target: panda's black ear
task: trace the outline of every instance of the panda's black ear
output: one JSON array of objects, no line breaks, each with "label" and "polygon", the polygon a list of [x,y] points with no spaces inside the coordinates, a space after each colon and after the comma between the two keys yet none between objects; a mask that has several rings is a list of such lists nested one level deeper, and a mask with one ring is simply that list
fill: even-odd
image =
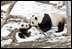
[{"label": "panda's black ear", "polygon": [[34,17],[34,15],[31,16]]},{"label": "panda's black ear", "polygon": [[35,17],[35,20],[37,20],[37,17]]}]

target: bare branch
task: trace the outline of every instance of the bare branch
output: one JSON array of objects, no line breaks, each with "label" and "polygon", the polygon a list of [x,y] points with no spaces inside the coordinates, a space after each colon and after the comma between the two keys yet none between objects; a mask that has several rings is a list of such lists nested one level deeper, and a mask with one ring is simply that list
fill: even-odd
[{"label": "bare branch", "polygon": [[5,13],[7,12],[2,10],[1,10],[1,14],[2,12]]},{"label": "bare branch", "polygon": [[2,37],[3,40],[12,39],[14,41],[12,42],[17,42],[17,40],[15,36],[18,31],[19,33],[19,29],[15,28],[8,36],[4,37]]},{"label": "bare branch", "polygon": [[46,36],[42,30],[39,28],[41,27],[36,27],[39,32],[40,30],[40,34],[41,33]]},{"label": "bare branch", "polygon": [[9,18],[9,15],[12,9],[16,2],[15,0],[14,3],[13,1],[7,10],[6,14],[6,18],[2,24],[1,25],[1,29],[3,27],[6,22]]},{"label": "bare branch", "polygon": [[25,17],[24,17],[17,15],[11,15],[8,17],[13,18],[19,18],[24,20],[24,22],[29,23],[30,23],[30,20]]}]

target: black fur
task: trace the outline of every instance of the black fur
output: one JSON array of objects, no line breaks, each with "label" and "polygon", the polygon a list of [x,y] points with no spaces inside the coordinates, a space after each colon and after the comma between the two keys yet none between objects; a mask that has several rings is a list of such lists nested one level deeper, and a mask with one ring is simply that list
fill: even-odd
[{"label": "black fur", "polygon": [[[32,28],[31,27],[31,25],[28,26],[30,27],[26,29],[24,28],[20,28],[20,31],[19,29],[20,33],[18,34],[20,38],[26,38],[24,36],[26,35],[28,38],[30,35],[30,33],[28,33],[28,29]],[[22,26],[23,26],[23,25],[22,24]]]},{"label": "black fur", "polygon": [[62,32],[64,30],[64,26],[65,22],[63,21],[64,22],[60,22],[58,26],[58,31],[55,32],[57,33],[58,32]]},{"label": "black fur", "polygon": [[52,23],[51,19],[49,15],[45,13],[44,16],[44,17],[41,23],[39,24],[38,24],[41,29],[45,32],[51,29],[52,25]]},{"label": "black fur", "polygon": [[28,37],[31,35],[26,31],[29,29],[20,29],[20,33],[18,34],[20,38],[26,38],[24,36],[26,35]]},{"label": "black fur", "polygon": [[37,20],[37,17],[35,17],[35,20]]},{"label": "black fur", "polygon": [[18,34],[20,38],[25,38],[23,34],[21,33]]}]

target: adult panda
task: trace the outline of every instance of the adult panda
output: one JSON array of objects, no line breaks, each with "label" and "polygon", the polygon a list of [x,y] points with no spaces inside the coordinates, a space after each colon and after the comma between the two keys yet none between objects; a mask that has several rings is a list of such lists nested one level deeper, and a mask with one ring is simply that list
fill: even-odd
[{"label": "adult panda", "polygon": [[20,33],[18,34],[20,38],[22,38],[29,37],[31,33],[32,32],[28,32],[28,29],[32,28],[30,27],[32,26],[28,23],[23,23],[22,25],[21,23],[21,28],[19,29]]},{"label": "adult panda", "polygon": [[64,26],[67,20],[67,18],[61,14],[57,13],[48,13],[50,14],[46,13],[44,13],[42,14],[33,15],[31,19],[30,18],[31,24],[31,25],[40,27],[40,29],[44,32],[45,32],[51,29],[51,27],[58,27],[58,31],[55,32],[60,32],[64,30]]}]

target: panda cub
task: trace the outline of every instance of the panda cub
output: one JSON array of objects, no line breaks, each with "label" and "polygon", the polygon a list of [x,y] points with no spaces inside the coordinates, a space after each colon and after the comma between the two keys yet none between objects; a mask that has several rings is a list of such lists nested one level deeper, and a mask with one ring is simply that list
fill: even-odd
[{"label": "panda cub", "polygon": [[45,32],[51,29],[51,27],[58,27],[58,31],[55,32],[60,32],[64,30],[64,26],[67,20],[68,19],[64,16],[58,13],[44,13],[42,14],[33,15],[31,19],[30,18],[31,24],[32,26],[36,26],[40,27],[40,29],[44,32]]},{"label": "panda cub", "polygon": [[30,36],[31,32],[27,32],[29,31],[27,30],[31,28],[31,25],[27,23],[23,23],[25,24],[22,24],[20,30],[19,28],[20,33],[18,34],[20,38],[25,38],[25,36],[28,37]]}]

